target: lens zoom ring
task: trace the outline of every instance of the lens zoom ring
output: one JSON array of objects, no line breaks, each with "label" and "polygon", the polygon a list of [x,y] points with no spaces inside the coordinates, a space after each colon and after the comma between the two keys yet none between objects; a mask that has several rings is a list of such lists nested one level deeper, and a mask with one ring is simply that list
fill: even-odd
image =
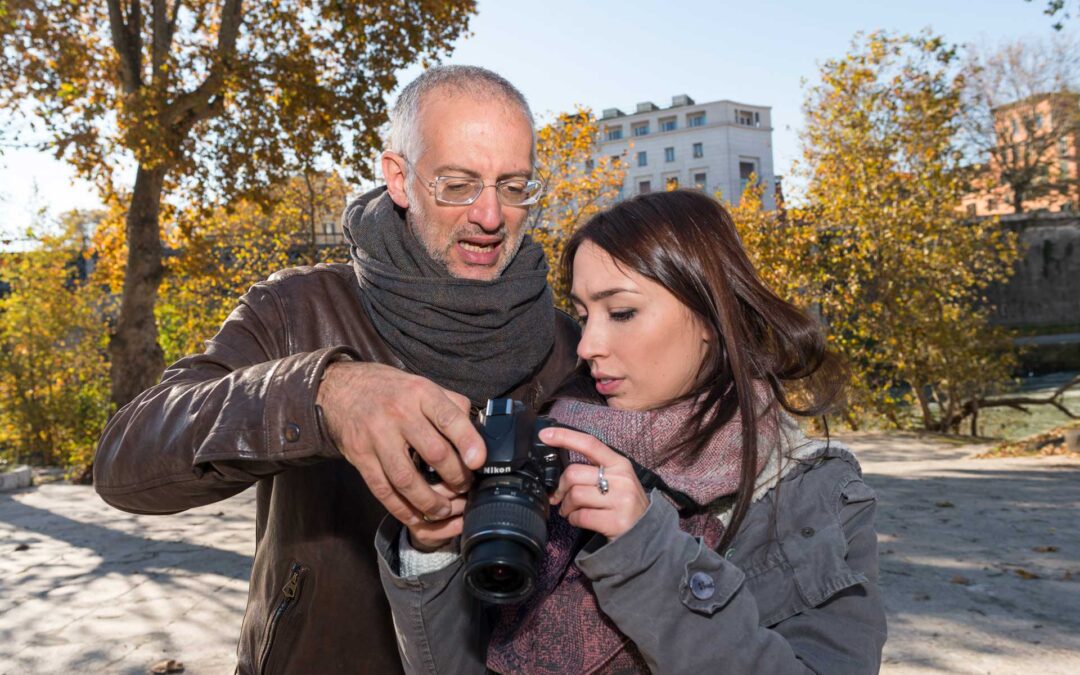
[{"label": "lens zoom ring", "polygon": [[462,537],[466,542],[479,532],[495,529],[519,531],[542,546],[547,542],[547,527],[544,515],[534,507],[517,501],[489,501],[469,509],[465,514]]}]

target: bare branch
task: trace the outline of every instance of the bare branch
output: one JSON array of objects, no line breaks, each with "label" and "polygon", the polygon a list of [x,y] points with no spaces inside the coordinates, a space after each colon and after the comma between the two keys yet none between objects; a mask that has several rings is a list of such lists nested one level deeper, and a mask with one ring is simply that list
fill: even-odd
[{"label": "bare branch", "polygon": [[107,0],[113,45],[119,57],[121,81],[124,94],[134,94],[141,85],[141,36],[139,24],[141,20],[140,0],[132,0],[129,16],[125,17],[121,0]]},{"label": "bare branch", "polygon": [[219,104],[224,102],[218,96],[224,83],[225,77],[236,52],[236,45],[243,17],[242,0],[226,0],[222,12],[222,18],[218,36],[218,43],[214,56],[214,61],[206,78],[195,90],[181,95],[164,111],[164,120],[177,131],[184,132],[202,120],[210,117],[220,108],[213,103],[216,96],[219,100]]},{"label": "bare branch", "polygon": [[167,62],[173,39],[175,26],[176,12],[179,6],[179,0],[173,8],[172,17],[168,5],[168,0],[153,0],[152,7],[152,68],[151,79],[154,84],[164,87],[169,80],[169,72],[167,68]]}]

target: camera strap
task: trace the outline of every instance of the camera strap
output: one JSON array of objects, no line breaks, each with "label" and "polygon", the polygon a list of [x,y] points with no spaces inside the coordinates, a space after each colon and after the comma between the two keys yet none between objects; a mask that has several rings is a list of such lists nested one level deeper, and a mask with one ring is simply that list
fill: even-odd
[{"label": "camera strap", "polygon": [[632,458],[617,450],[622,455],[629,460],[639,481],[646,492],[655,489],[659,490],[673,502],[681,517],[688,517],[708,510],[711,505],[703,505],[699,504],[686,494],[669,486],[659,475],[640,464]]}]

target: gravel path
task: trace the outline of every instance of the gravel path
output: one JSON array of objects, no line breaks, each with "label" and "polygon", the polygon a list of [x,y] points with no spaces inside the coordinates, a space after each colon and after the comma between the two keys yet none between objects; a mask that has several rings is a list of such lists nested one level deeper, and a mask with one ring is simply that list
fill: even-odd
[{"label": "gravel path", "polygon": [[[1054,458],[977,460],[967,458],[976,448],[912,434],[861,434],[842,437],[857,451],[871,485],[878,491],[882,581],[890,620],[883,672],[892,675],[923,673],[1031,673],[1045,675],[1080,673],[1080,460]],[[231,673],[253,551],[253,490],[222,503],[172,516],[134,516],[108,508],[88,487],[50,484],[0,495],[0,675],[51,673],[146,673],[158,659],[175,658],[185,662],[186,674]]]}]

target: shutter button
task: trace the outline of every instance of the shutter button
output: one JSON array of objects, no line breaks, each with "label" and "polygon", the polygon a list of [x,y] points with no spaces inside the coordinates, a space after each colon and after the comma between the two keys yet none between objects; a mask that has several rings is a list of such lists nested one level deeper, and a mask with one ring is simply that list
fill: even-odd
[{"label": "shutter button", "polygon": [[712,597],[715,591],[715,583],[712,577],[703,572],[695,572],[690,579],[690,588],[693,595],[700,600],[706,600]]},{"label": "shutter button", "polygon": [[289,423],[285,425],[284,434],[286,441],[291,442],[295,442],[299,440],[301,431],[299,426],[294,423]]}]

